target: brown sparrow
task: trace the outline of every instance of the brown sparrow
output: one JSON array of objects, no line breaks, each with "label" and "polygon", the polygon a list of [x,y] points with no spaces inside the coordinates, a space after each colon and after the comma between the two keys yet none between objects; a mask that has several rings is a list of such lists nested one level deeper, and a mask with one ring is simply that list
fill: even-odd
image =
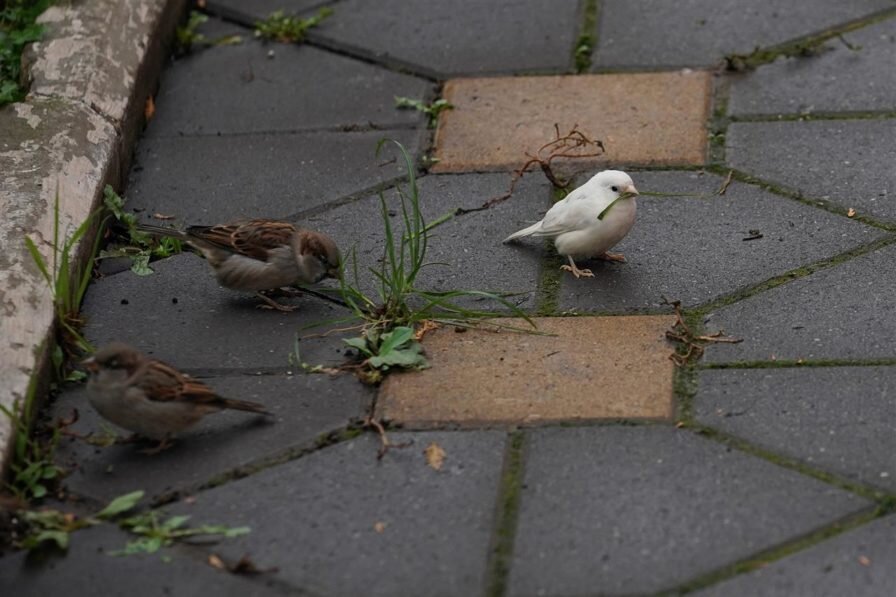
[{"label": "brown sparrow", "polygon": [[195,380],[162,362],[151,358],[123,343],[110,343],[82,363],[89,372],[87,387],[89,401],[100,415],[119,426],[136,434],[161,442],[151,453],[167,448],[173,435],[195,424],[205,415],[225,409],[232,409],[268,415],[268,411],[259,403],[222,398],[202,382]]},{"label": "brown sparrow", "polygon": [[288,222],[263,219],[253,219],[212,226],[190,226],[184,231],[150,225],[138,225],[139,229],[151,234],[169,236],[181,239],[202,253],[214,270],[218,281],[222,286],[236,290],[255,292],[267,304],[260,307],[290,312],[296,308],[280,304],[261,292],[294,285],[316,283],[326,277],[339,278],[341,256],[335,242],[326,234],[299,228]]}]

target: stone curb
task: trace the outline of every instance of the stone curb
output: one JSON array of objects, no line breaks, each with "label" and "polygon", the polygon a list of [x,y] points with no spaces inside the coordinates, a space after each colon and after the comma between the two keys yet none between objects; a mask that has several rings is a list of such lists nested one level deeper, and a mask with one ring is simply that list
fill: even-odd
[{"label": "stone curb", "polygon": [[[131,153],[143,123],[145,102],[157,83],[178,20],[186,8],[186,0],[74,0],[66,5],[52,6],[37,19],[45,26],[43,39],[25,50],[23,65],[32,83],[27,100],[0,108],[0,300],[0,404],[8,408],[34,391],[38,397],[49,383],[49,349],[53,333],[54,309],[51,292],[23,242],[26,235],[34,240],[47,263],[52,263],[55,200],[59,197],[59,239],[65,239],[101,204],[104,185],[120,186],[129,168]],[[6,470],[14,439],[9,419],[3,415],[0,419],[0,471]],[[86,262],[96,229],[90,231],[73,255],[74,270]]]}]

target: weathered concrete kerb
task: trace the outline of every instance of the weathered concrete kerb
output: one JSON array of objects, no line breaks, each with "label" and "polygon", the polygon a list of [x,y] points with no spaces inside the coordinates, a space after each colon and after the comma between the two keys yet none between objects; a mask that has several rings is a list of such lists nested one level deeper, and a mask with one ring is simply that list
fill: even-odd
[{"label": "weathered concrete kerb", "polygon": [[[45,26],[44,38],[26,51],[24,62],[32,84],[26,101],[0,108],[0,309],[0,404],[9,407],[46,383],[47,355],[53,337],[54,311],[52,293],[27,249],[23,238],[28,235],[36,243],[45,262],[52,263],[56,199],[58,194],[59,242],[63,241],[99,206],[105,184],[119,185],[129,165],[132,147],[142,125],[145,101],[155,87],[177,19],[183,14],[185,0],[73,1],[50,7],[37,21]],[[10,420],[0,416],[0,471],[6,468],[5,454],[12,438]],[[75,270],[87,259],[86,250],[76,250]],[[93,242],[88,234],[81,247],[89,247]]]}]

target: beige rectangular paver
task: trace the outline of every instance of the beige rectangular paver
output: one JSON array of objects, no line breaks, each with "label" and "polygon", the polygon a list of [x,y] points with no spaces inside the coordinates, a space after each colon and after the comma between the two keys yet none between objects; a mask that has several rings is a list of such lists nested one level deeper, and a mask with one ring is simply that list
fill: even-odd
[{"label": "beige rectangular paver", "polygon": [[453,79],[445,83],[444,96],[455,108],[440,115],[436,139],[436,157],[440,160],[433,168],[433,172],[451,172],[513,169],[526,162],[525,152],[532,153],[554,137],[555,123],[563,134],[576,125],[588,136],[602,141],[606,149],[605,156],[590,159],[594,163],[653,165],[692,165],[705,163],[711,77],[708,72],[684,70],[678,72]]},{"label": "beige rectangular paver", "polygon": [[[674,366],[668,357],[674,348],[665,340],[665,332],[675,320],[668,316],[618,316],[605,317],[536,318],[538,329],[553,336],[472,330],[459,334],[452,328],[441,328],[427,335],[423,343],[432,367],[424,371],[390,375],[381,388],[377,406],[377,415],[400,424],[425,426],[442,423],[475,424],[527,423],[625,418],[669,419],[673,413],[673,382]],[[505,320],[519,326],[525,325],[520,320]]]}]

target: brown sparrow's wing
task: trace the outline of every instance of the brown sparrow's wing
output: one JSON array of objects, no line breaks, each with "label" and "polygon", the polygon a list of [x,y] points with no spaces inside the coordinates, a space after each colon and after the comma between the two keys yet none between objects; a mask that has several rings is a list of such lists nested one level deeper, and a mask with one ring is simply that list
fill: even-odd
[{"label": "brown sparrow's wing", "polygon": [[142,388],[149,399],[154,401],[183,402],[198,406],[204,406],[214,409],[223,409],[227,408],[267,414],[266,410],[262,405],[248,401],[234,400],[221,397],[205,384],[197,380],[193,379],[161,361],[151,360],[148,365],[138,385]]},{"label": "brown sparrow's wing", "polygon": [[296,231],[295,226],[289,223],[275,220],[257,219],[208,227],[194,226],[187,228],[188,234],[208,244],[263,261],[267,261],[269,251],[290,244],[292,236]]}]

